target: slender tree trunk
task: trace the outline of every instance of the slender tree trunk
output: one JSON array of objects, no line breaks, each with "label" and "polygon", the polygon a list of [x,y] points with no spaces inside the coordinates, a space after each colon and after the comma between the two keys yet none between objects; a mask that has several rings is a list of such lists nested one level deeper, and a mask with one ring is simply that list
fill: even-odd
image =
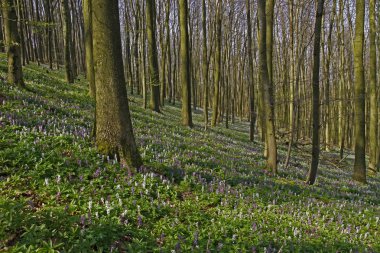
[{"label": "slender tree trunk", "polygon": [[331,126],[330,121],[331,109],[330,92],[331,94],[330,83],[330,70],[331,66],[332,44],[332,35],[335,16],[336,10],[336,4],[337,0],[332,0],[334,1],[333,5],[333,9],[331,14],[332,16],[330,20],[329,28],[329,32],[327,46],[328,50],[326,58],[326,75],[325,80],[326,78],[325,95],[325,116],[326,120],[325,125],[325,149],[326,151],[330,151],[330,138]]},{"label": "slender tree trunk", "polygon": [[208,119],[209,89],[208,81],[209,69],[208,65],[207,48],[207,34],[206,5],[206,1],[202,0],[202,30],[203,34],[202,47],[202,72],[203,76],[204,96],[204,117],[205,129],[207,129],[208,123],[209,117]]},{"label": "slender tree trunk", "polygon": [[247,16],[247,42],[248,60],[249,64],[248,65],[249,69],[248,70],[248,86],[249,92],[250,114],[250,141],[253,142],[254,140],[256,117],[257,117],[255,109],[255,95],[254,76],[254,72],[253,67],[254,59],[252,51],[253,50],[252,43],[252,28],[251,7],[250,0],[246,0]]},{"label": "slender tree trunk", "polygon": [[273,36],[274,16],[274,12],[275,0],[266,0],[266,34],[267,56],[268,73],[269,79],[269,89],[271,108],[271,112],[273,120],[275,120],[274,108],[275,101],[274,97],[273,76],[274,76],[273,71]]},{"label": "slender tree trunk", "polygon": [[118,3],[118,0],[93,0],[93,21],[94,57],[96,81],[96,96],[97,100],[96,109],[97,116],[96,137],[96,144],[100,153],[107,155],[116,155],[122,163],[137,168],[143,164],[135,142],[129,108],[123,68],[122,52]]},{"label": "slender tree trunk", "polygon": [[4,44],[5,39],[2,27],[3,27],[3,15],[1,15],[2,12],[0,12],[0,16],[1,14],[0,21],[0,52],[5,52],[5,42]]},{"label": "slender tree trunk", "polygon": [[270,81],[268,73],[267,59],[266,30],[266,23],[265,0],[259,0],[258,3],[259,29],[259,48],[260,58],[259,56],[260,64],[260,77],[263,84],[263,111],[265,116],[266,134],[266,139],[268,147],[267,164],[267,168],[271,170],[275,174],[277,174],[277,148],[273,115],[271,112],[270,85]]},{"label": "slender tree trunk", "polygon": [[365,183],[366,181],[366,172],[365,149],[366,144],[365,135],[365,91],[364,68],[363,60],[364,56],[364,31],[365,9],[365,0],[356,0],[356,24],[355,28],[354,51],[354,57],[355,89],[355,97],[354,101],[355,107],[354,132],[355,140],[355,158],[353,179],[357,181]]},{"label": "slender tree trunk", "polygon": [[378,138],[378,118],[377,83],[377,68],[376,39],[376,29],[375,4],[375,0],[370,0],[369,10],[370,12],[370,63],[369,69],[370,75],[370,117],[369,146],[370,153],[369,168],[371,171],[376,172],[377,170],[377,152],[379,139]]},{"label": "slender tree trunk", "polygon": [[190,63],[189,44],[188,21],[188,0],[179,0],[179,12],[180,34],[181,39],[180,44],[180,69],[182,88],[182,123],[184,126],[193,127],[191,108],[191,83]]},{"label": "slender tree trunk", "polygon": [[217,1],[216,14],[216,19],[215,23],[216,33],[216,39],[215,44],[216,42],[215,51],[215,58],[214,75],[214,93],[213,104],[212,121],[211,123],[212,127],[216,127],[218,117],[219,109],[220,84],[220,78],[221,60],[221,56],[222,24],[222,20],[221,15],[222,4],[220,0]]},{"label": "slender tree trunk", "polygon": [[89,89],[91,97],[95,98],[95,78],[93,52],[93,46],[92,25],[92,0],[84,0],[83,3],[84,28],[85,30],[85,37],[86,71],[86,75],[87,79],[89,82]]},{"label": "slender tree trunk", "polygon": [[8,64],[8,71],[7,82],[10,84],[17,85],[21,87],[25,87],[23,76],[21,58],[21,43],[17,23],[16,4],[15,0],[2,0],[3,18],[4,22],[6,43]]},{"label": "slender tree trunk", "polygon": [[321,39],[322,24],[324,4],[324,0],[318,0],[318,7],[316,17],[314,36],[314,51],[313,55],[314,59],[313,72],[313,108],[312,112],[313,118],[312,146],[312,158],[311,165],[306,182],[308,184],[313,185],[316,179],[319,161],[320,147],[320,109],[320,102],[319,98],[320,92],[320,61]]},{"label": "slender tree trunk", "polygon": [[148,59],[150,75],[151,93],[150,105],[150,109],[156,112],[160,112],[160,94],[159,73],[158,60],[156,40],[156,17],[155,12],[156,9],[155,0],[146,0],[146,24],[147,28],[148,48]]},{"label": "slender tree trunk", "polygon": [[140,84],[141,86],[140,77],[140,66],[139,51],[140,35],[141,31],[139,31],[140,27],[140,5],[139,1],[136,1],[135,20],[134,42],[134,60],[136,65],[135,68],[135,77],[134,82],[136,82],[137,92],[138,95],[140,95]]},{"label": "slender tree trunk", "polygon": [[64,39],[65,62],[66,80],[69,83],[74,83],[74,76],[73,72],[71,55],[72,41],[72,25],[70,12],[69,5],[69,0],[61,0],[63,17],[64,19],[63,23]]}]

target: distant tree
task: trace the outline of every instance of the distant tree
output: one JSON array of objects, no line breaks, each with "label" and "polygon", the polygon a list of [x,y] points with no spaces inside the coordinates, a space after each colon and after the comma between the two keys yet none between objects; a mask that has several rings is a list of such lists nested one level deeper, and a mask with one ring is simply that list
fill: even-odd
[{"label": "distant tree", "polygon": [[376,172],[377,170],[377,159],[379,146],[378,127],[379,129],[378,120],[378,106],[377,83],[377,68],[376,37],[376,19],[375,15],[376,11],[375,0],[370,0],[369,10],[370,20],[370,29],[369,33],[370,37],[370,64],[369,68],[370,76],[370,85],[369,89],[370,95],[370,116],[369,147],[370,151],[369,168],[371,171]]},{"label": "distant tree", "polygon": [[203,76],[204,96],[204,119],[205,129],[207,129],[209,119],[208,115],[209,95],[209,85],[208,83],[209,69],[207,51],[207,20],[206,1],[202,0],[202,37],[203,35],[202,42],[202,72]]},{"label": "distant tree", "polygon": [[354,68],[355,78],[354,97],[355,115],[354,120],[355,152],[354,172],[353,179],[360,182],[366,182],[366,173],[365,148],[366,144],[365,137],[365,91],[364,68],[364,31],[365,9],[365,0],[356,0],[356,17],[355,28],[354,51]]},{"label": "distant tree", "polygon": [[122,163],[137,167],[142,166],[142,161],[135,142],[130,114],[123,66],[118,0],[92,0],[93,12],[93,25],[94,53],[96,96],[96,116],[97,120],[96,129],[96,145],[100,153],[111,156],[116,155]]},{"label": "distant tree", "polygon": [[0,16],[0,52],[5,52],[4,36],[2,26],[3,28],[3,19],[0,11],[1,18]]},{"label": "distant tree", "polygon": [[216,3],[217,4],[215,12],[215,31],[216,35],[215,44],[215,53],[214,60],[215,58],[214,67],[214,87],[213,104],[212,119],[211,124],[213,127],[216,126],[218,120],[219,108],[220,79],[221,73],[221,56],[222,44],[221,46],[222,40],[222,5],[221,0],[217,0]]},{"label": "distant tree", "polygon": [[52,69],[53,69],[53,36],[51,25],[52,20],[51,11],[51,0],[45,0],[43,1],[44,5],[46,18],[47,25],[46,26],[46,43],[47,55],[49,63],[49,68]]},{"label": "distant tree", "polygon": [[64,41],[64,53],[66,80],[69,83],[74,83],[74,76],[71,56],[72,40],[72,21],[69,6],[69,0],[61,0],[61,4],[63,16],[64,22],[63,20]]},{"label": "distant tree", "polygon": [[255,100],[255,96],[254,75],[254,57],[252,51],[253,51],[252,44],[252,28],[251,7],[250,0],[246,0],[247,16],[247,42],[248,60],[249,64],[248,65],[249,69],[248,70],[248,84],[250,95],[249,97],[250,101],[250,141],[253,142],[254,140],[254,136],[256,120],[257,114],[256,116]]},{"label": "distant tree", "polygon": [[148,62],[150,74],[151,92],[150,107],[152,111],[160,112],[160,93],[159,74],[158,59],[156,39],[156,17],[155,13],[156,11],[156,7],[155,0],[146,0],[146,24],[147,28],[148,50]]},{"label": "distant tree", "polygon": [[93,46],[92,23],[92,0],[83,0],[83,10],[84,24],[85,40],[86,72],[86,77],[89,82],[89,87],[90,95],[95,98],[95,78],[93,52]]},{"label": "distant tree", "polygon": [[182,85],[182,124],[185,126],[192,127],[193,125],[192,119],[191,104],[191,97],[190,66],[189,43],[188,20],[188,0],[179,0],[179,12],[180,34],[181,39],[180,44],[180,78]]},{"label": "distant tree", "polygon": [[8,66],[8,74],[7,79],[8,83],[16,85],[23,87],[25,86],[23,78],[22,66],[21,57],[21,42],[18,30],[17,22],[18,18],[16,12],[16,4],[15,0],[1,0],[2,8],[5,31],[6,45],[7,50]]},{"label": "distant tree", "polygon": [[312,144],[312,158],[311,165],[306,182],[306,183],[311,185],[315,183],[318,167],[319,162],[320,146],[320,103],[319,99],[320,93],[320,61],[321,41],[322,25],[324,5],[324,0],[318,0],[318,4],[315,23],[314,36],[314,48],[313,55],[314,59],[313,72],[313,103],[312,101],[313,109],[313,121]]}]

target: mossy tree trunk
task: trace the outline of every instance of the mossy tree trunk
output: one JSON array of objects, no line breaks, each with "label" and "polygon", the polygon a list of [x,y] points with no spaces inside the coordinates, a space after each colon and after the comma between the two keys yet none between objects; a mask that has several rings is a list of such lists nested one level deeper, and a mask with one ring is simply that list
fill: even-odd
[{"label": "mossy tree trunk", "polygon": [[324,0],[318,0],[318,4],[315,24],[314,37],[314,48],[313,55],[314,59],[313,70],[313,86],[312,90],[313,94],[312,108],[313,115],[312,146],[312,158],[311,165],[306,182],[308,184],[313,185],[316,179],[319,162],[320,146],[320,102],[319,98],[320,94],[320,60],[321,42],[322,24],[324,4]]},{"label": "mossy tree trunk", "polygon": [[71,55],[72,39],[72,25],[69,4],[68,0],[61,0],[63,19],[64,45],[64,54],[66,81],[69,83],[74,83],[74,75],[73,71]]},{"label": "mossy tree trunk", "polygon": [[93,35],[96,94],[96,116],[97,120],[96,129],[96,145],[100,153],[111,156],[116,155],[122,164],[126,164],[136,168],[142,166],[142,161],[137,148],[134,136],[128,102],[123,66],[118,1],[116,0],[92,0],[93,12]]},{"label": "mossy tree trunk", "polygon": [[365,137],[365,90],[364,67],[364,31],[365,9],[365,0],[357,0],[356,3],[355,40],[354,38],[354,67],[355,79],[354,96],[355,116],[354,120],[355,152],[354,172],[353,179],[360,182],[366,182],[366,172],[365,149],[366,142]]},{"label": "mossy tree trunk", "polygon": [[6,43],[8,63],[8,73],[7,80],[9,84],[17,85],[23,87],[25,86],[23,78],[22,66],[21,57],[21,42],[18,30],[16,8],[16,2],[13,0],[2,0],[3,18],[4,22]]},{"label": "mossy tree trunk", "polygon": [[159,76],[158,57],[157,53],[156,32],[156,17],[155,13],[156,11],[156,7],[155,0],[146,0],[146,25],[147,29],[148,49],[148,62],[150,74],[151,93],[150,104],[150,109],[157,112],[160,112],[160,89]]},{"label": "mossy tree trunk", "polygon": [[180,34],[180,78],[182,85],[182,124],[185,126],[192,127],[193,125],[192,119],[191,104],[191,87],[190,64],[189,43],[188,20],[188,0],[179,0],[179,12]]},{"label": "mossy tree trunk", "polygon": [[258,3],[259,30],[259,64],[260,78],[262,83],[263,93],[262,91],[263,97],[262,99],[263,103],[263,111],[265,119],[266,131],[265,135],[268,147],[267,162],[267,168],[277,175],[277,148],[275,132],[273,113],[272,115],[271,110],[270,85],[271,86],[268,72],[267,57],[266,32],[267,34],[266,25],[266,5],[265,0],[259,0]]}]

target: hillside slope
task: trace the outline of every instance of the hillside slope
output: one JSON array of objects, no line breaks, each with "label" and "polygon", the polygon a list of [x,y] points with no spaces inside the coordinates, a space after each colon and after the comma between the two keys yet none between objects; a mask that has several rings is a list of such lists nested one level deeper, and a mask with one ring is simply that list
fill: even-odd
[{"label": "hillside slope", "polygon": [[[172,252],[277,252],[347,252],[352,249],[362,252],[380,252],[380,207],[380,176],[370,176],[367,185],[357,184],[351,180],[351,168],[349,163],[342,169],[326,160],[322,163],[316,186],[307,186],[303,184],[308,166],[308,157],[306,153],[298,152],[287,171],[280,169],[280,175],[274,177],[266,173],[263,167],[262,144],[248,142],[247,125],[239,122],[230,130],[219,128],[203,131],[201,114],[194,115],[196,127],[192,130],[180,126],[180,108],[176,106],[165,106],[161,115],[141,108],[141,97],[130,97],[130,101],[136,138],[146,166],[137,174],[131,175],[111,158],[97,155],[90,134],[94,107],[87,95],[87,88],[83,77],[72,85],[65,84],[63,74],[33,65],[25,67],[25,77],[28,90],[10,87],[4,82],[6,74],[6,62],[1,55],[0,74],[0,252],[93,252]],[[285,148],[281,146],[279,158],[283,159]]]}]

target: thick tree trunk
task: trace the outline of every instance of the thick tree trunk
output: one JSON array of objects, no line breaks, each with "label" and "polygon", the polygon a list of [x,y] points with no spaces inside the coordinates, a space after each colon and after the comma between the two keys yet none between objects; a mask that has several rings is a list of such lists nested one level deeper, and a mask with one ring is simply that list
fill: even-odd
[{"label": "thick tree trunk", "polygon": [[130,114],[129,108],[123,68],[122,53],[118,4],[118,0],[93,0],[93,18],[93,22],[94,58],[96,81],[96,114],[97,119],[96,132],[96,144],[100,153],[107,155],[116,155],[120,160],[122,164],[130,165],[137,168],[143,164],[135,142]]}]

